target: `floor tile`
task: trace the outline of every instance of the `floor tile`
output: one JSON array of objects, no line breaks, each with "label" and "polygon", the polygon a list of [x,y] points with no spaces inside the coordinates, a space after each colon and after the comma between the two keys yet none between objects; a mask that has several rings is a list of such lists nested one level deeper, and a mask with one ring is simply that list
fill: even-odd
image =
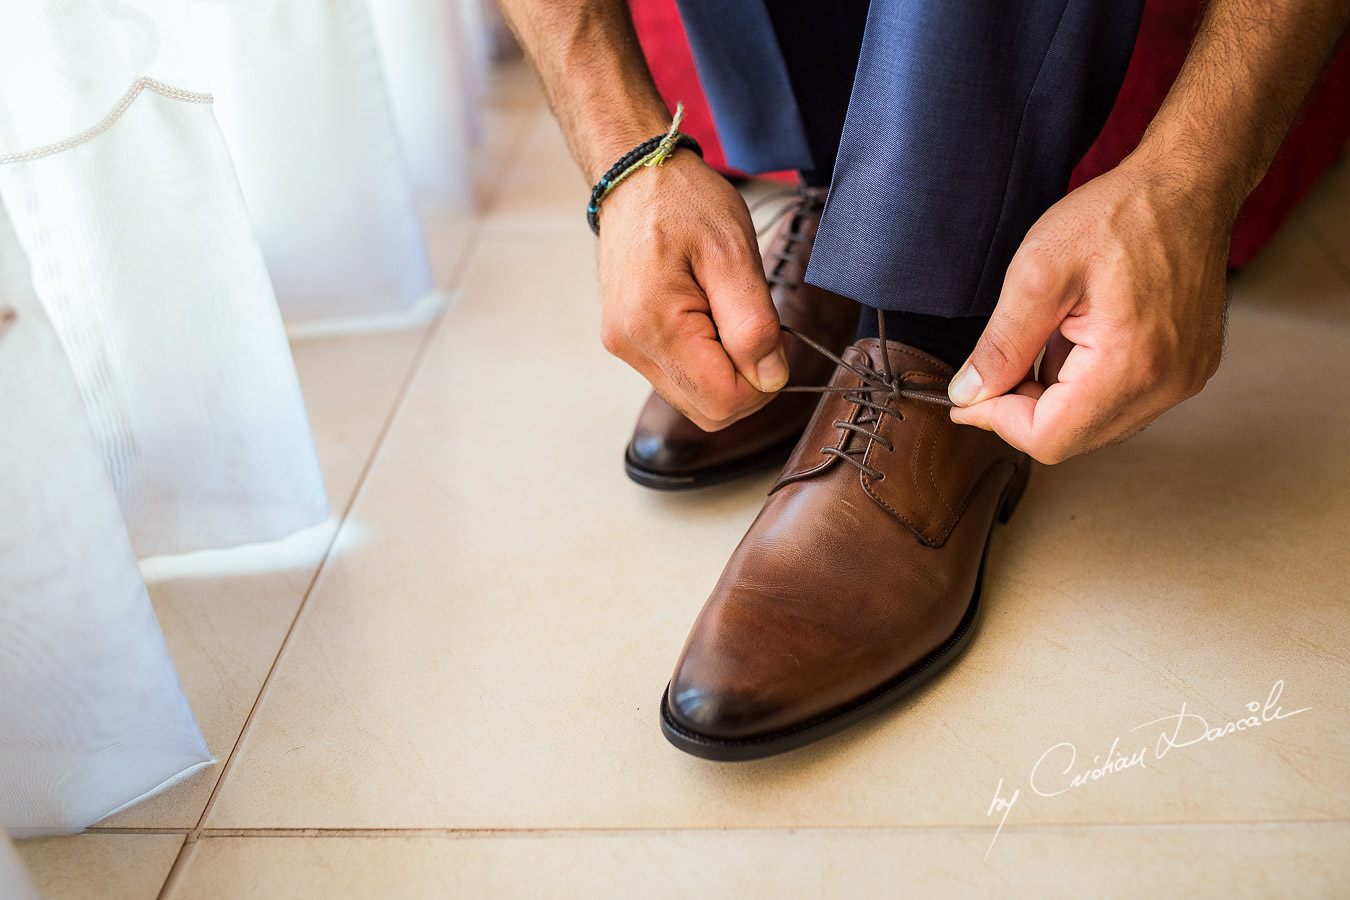
[{"label": "floor tile", "polygon": [[421,216],[434,278],[438,289],[445,291],[456,282],[478,230],[476,215],[464,212],[424,211]]},{"label": "floor tile", "polygon": [[182,835],[156,834],[119,835],[86,834],[19,842],[15,846],[43,900],[153,900],[157,897],[183,842]]},{"label": "floor tile", "polygon": [[546,108],[540,108],[534,113],[515,162],[503,183],[499,195],[484,209],[481,221],[484,235],[493,236],[532,234],[591,235],[585,217],[590,187],[573,161],[557,122]]},{"label": "floor tile", "polygon": [[544,105],[535,76],[523,59],[516,59],[494,67],[488,76],[485,97],[476,122],[478,131],[474,143],[471,161],[475,209],[462,211],[422,210],[422,221],[436,283],[440,289],[452,291],[465,258],[478,231],[481,212],[497,204],[509,173],[513,170],[525,137]]},{"label": "floor tile", "polygon": [[1128,898],[1153,896],[1206,898],[1341,897],[1350,874],[1346,853],[1350,825],[1329,826],[1231,826],[1067,829],[1053,828],[1003,832],[985,861],[991,834],[971,830],[715,831],[600,834],[555,834],[442,837],[209,838],[200,843],[170,897],[200,900],[305,900],[343,896],[406,898],[461,896],[532,897],[755,898],[759,897]]},{"label": "floor tile", "polygon": [[545,108],[543,96],[534,73],[522,59],[494,69],[480,120],[481,132],[474,152],[473,177],[477,207],[480,213],[494,208],[499,204],[508,179],[513,173],[528,135],[534,131]]},{"label": "floor tile", "polygon": [[[1350,817],[1350,771],[1343,765],[1350,704],[1344,694],[1350,614],[1344,605],[1345,546],[1350,545],[1350,476],[1340,449],[1350,443],[1350,415],[1338,398],[1350,372],[1350,310],[1336,273],[1306,231],[1291,230],[1236,285],[1227,362],[1209,389],[1124,446],[1039,473],[1013,524],[996,534],[985,591],[986,624],[962,664],[892,712],[838,737],[778,759],[727,767],[691,759],[668,747],[658,732],[656,704],[691,620],[762,499],[767,478],[677,497],[650,493],[626,483],[618,460],[645,385],[597,346],[598,315],[589,238],[559,235],[482,241],[457,303],[435,339],[311,599],[207,824],[212,827],[445,828],[813,827],[987,824],[994,796],[1021,792],[1008,824],[1320,821]],[[1189,741],[1200,719],[1219,728],[1265,703],[1282,680],[1281,711],[1294,714],[1214,741]],[[1053,793],[1085,772],[1082,787]],[[1180,746],[1166,753],[1165,730]]]},{"label": "floor tile", "polygon": [[1335,259],[1344,281],[1350,286],[1350,149],[1338,162],[1327,172],[1301,205],[1295,216],[1312,227],[1318,241]]},{"label": "floor tile", "polygon": [[294,342],[292,349],[333,511],[342,511],[353,496],[360,473],[366,465],[422,346],[426,328],[414,329]]},{"label": "floor tile", "polygon": [[293,349],[334,518],[285,541],[148,561],[143,568],[160,624],[189,698],[217,764],[201,770],[169,788],[100,822],[103,826],[188,828],[196,824],[218,779],[222,764],[234,745],[336,528],[336,518],[347,506],[421,344],[424,329],[296,342]]}]

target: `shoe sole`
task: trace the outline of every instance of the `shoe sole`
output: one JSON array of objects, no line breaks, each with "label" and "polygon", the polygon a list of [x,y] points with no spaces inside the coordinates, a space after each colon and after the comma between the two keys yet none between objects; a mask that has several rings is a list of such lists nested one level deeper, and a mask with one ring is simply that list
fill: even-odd
[{"label": "shoe sole", "polygon": [[[677,748],[697,757],[717,761],[748,761],[781,754],[821,740],[893,705],[926,683],[958,658],[969,645],[977,628],[982,609],[980,599],[984,568],[993,531],[991,526],[977,574],[977,580],[967,609],[953,634],[941,645],[912,666],[878,687],[845,705],[790,728],[751,738],[732,740],[712,738],[689,730],[675,721],[669,706],[669,683],[661,699],[661,729],[667,740]],[[1026,486],[1030,468],[1029,462],[1016,472],[1005,489],[998,508],[997,521],[1004,524],[1009,520]]]},{"label": "shoe sole", "polygon": [[629,479],[642,486],[658,490],[674,491],[694,489],[728,482],[776,467],[780,468],[786,461],[799,439],[797,435],[747,457],[698,471],[679,475],[663,473],[644,468],[634,459],[631,444],[626,448],[624,456],[624,469]]}]

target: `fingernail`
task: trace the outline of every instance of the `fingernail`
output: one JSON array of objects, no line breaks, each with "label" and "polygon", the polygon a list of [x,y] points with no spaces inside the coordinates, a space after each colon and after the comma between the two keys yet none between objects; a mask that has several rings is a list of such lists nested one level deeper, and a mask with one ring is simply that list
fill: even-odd
[{"label": "fingernail", "polygon": [[772,392],[780,390],[787,382],[789,373],[784,350],[780,348],[760,361],[757,367],[757,376],[760,384],[758,389],[762,392]]},{"label": "fingernail", "polygon": [[949,388],[949,397],[956,404],[960,406],[966,406],[974,402],[982,387],[982,379],[972,365],[966,364],[953,380]]}]

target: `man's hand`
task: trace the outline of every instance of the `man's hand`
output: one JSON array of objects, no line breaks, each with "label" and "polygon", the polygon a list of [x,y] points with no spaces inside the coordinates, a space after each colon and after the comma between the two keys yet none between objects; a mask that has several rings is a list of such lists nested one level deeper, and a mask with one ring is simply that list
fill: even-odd
[{"label": "man's hand", "polygon": [[[719,429],[763,406],[788,379],[777,316],[769,296],[751,220],[741,196],[723,179],[689,150],[677,150],[661,165],[637,171],[602,201],[599,258],[605,348],[641,372],[667,401],[705,430]],[[624,0],[498,0],[512,27],[537,67],[553,109],[588,184],[594,184],[610,165],[639,143],[668,129],[671,117],[649,74]]]},{"label": "man's hand", "polygon": [[[1131,161],[1077,189],[1045,213],[1028,234],[1009,267],[999,302],[973,354],[952,384],[953,421],[992,430],[1041,462],[1051,463],[1129,438],[1171,407],[1197,393],[1218,368],[1223,344],[1226,262],[1231,220],[1223,210],[1211,209],[1147,162]],[[1031,368],[1043,348],[1045,354],[1036,373]]]},{"label": "man's hand", "polygon": [[599,268],[603,307],[602,340],[606,349],[642,373],[664,399],[706,431],[722,428],[763,406],[787,381],[788,372],[775,309],[771,302],[749,213],[737,190],[690,151],[679,151],[662,165],[637,172],[612,192],[602,205]]},{"label": "man's hand", "polygon": [[[1262,177],[1350,21],[1350,3],[1340,0],[1212,0],[1181,72],[1136,151],[1116,169],[1071,193],[1033,225],[1010,265],[996,310],[976,349],[952,384],[953,421],[989,428],[1042,462],[1052,463],[1129,437],[1169,408],[1199,391],[1217,368],[1221,353],[1228,236],[1241,204]],[[1046,351],[1037,374],[1030,369],[1042,346]]]}]

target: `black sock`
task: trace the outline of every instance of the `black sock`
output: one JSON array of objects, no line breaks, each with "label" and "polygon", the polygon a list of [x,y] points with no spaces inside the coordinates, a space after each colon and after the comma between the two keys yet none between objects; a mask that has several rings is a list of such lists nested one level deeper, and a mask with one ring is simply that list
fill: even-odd
[{"label": "black sock", "polygon": [[809,188],[828,187],[831,182],[833,167],[832,159],[828,165],[813,169],[802,169],[797,172],[800,183],[805,187]]},{"label": "black sock", "polygon": [[[964,363],[974,348],[988,321],[988,317],[949,317],[885,310],[884,314],[887,339],[913,346],[936,357],[956,369]],[[856,338],[879,337],[877,309],[863,306]]]}]

